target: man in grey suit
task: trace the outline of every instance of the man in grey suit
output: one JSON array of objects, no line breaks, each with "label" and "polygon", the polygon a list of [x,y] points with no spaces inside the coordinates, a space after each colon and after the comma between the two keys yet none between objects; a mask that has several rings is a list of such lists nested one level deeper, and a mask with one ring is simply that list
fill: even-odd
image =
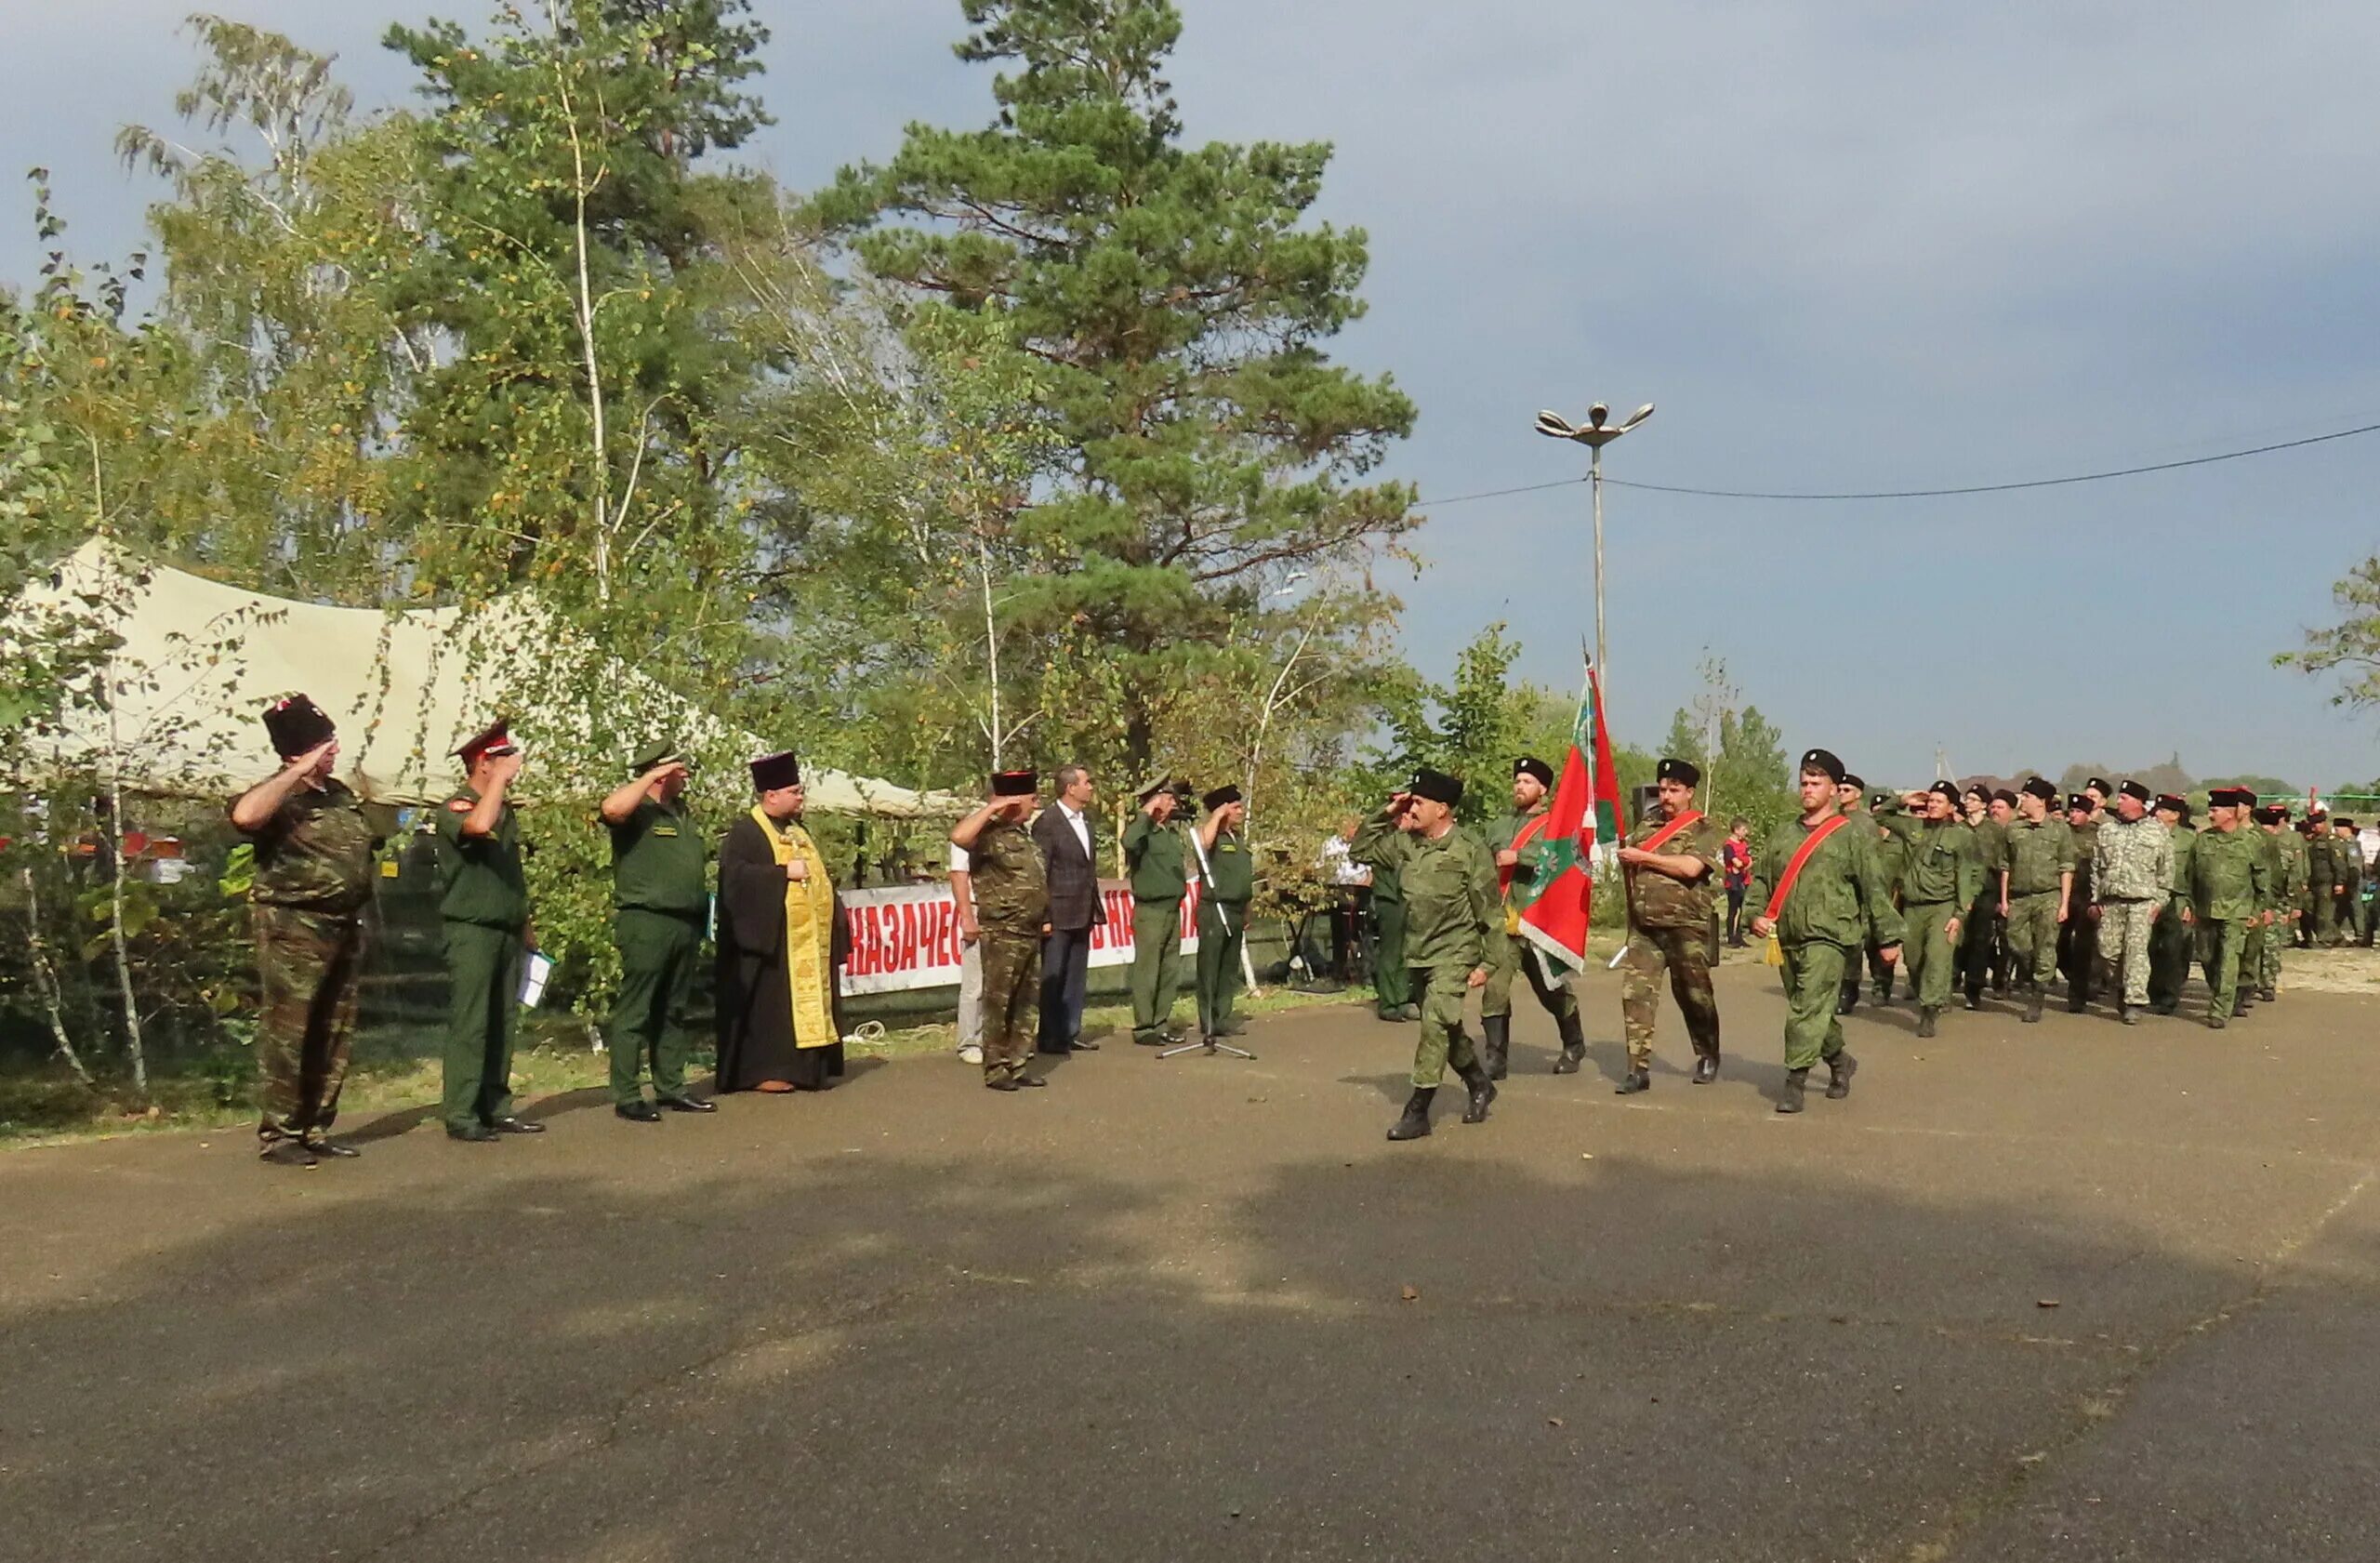
[{"label": "man in grey suit", "polygon": [[1106,921],[1097,881],[1095,838],[1088,813],[1096,792],[1088,768],[1071,763],[1055,772],[1056,800],[1032,823],[1031,833],[1044,858],[1050,910],[1043,952],[1038,1051],[1046,1054],[1097,1050],[1098,1044],[1080,1037],[1091,928]]}]

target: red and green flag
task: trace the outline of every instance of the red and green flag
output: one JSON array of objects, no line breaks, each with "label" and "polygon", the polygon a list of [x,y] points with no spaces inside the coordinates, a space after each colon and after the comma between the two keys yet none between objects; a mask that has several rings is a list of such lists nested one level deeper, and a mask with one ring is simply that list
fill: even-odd
[{"label": "red and green flag", "polygon": [[1540,951],[1557,981],[1585,967],[1593,888],[1593,855],[1596,848],[1618,842],[1620,814],[1619,785],[1603,713],[1598,678],[1592,667],[1574,726],[1572,741],[1540,833],[1522,851],[1537,872],[1516,899],[1520,935]]}]

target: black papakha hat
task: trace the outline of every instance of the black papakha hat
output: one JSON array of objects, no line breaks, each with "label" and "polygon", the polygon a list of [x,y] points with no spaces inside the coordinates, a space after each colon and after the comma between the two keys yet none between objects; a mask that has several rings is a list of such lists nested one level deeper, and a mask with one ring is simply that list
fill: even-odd
[{"label": "black papakha hat", "polygon": [[1838,786],[1844,786],[1864,793],[1866,789],[1864,778],[1856,774],[1844,771],[1836,777]]},{"label": "black papakha hat", "polygon": [[2254,809],[2252,814],[2252,817],[2257,824],[2269,826],[2281,824],[2285,817],[2284,812],[2273,806],[2268,805]]},{"label": "black papakha hat", "polygon": [[2186,815],[2189,812],[2187,800],[2179,795],[2168,793],[2156,796],[2152,805],[2158,809],[2174,811]]},{"label": "black papakha hat", "polygon": [[1698,767],[1686,760],[1672,757],[1666,757],[1659,760],[1657,765],[1657,781],[1675,781],[1690,788],[1698,787],[1702,776]]},{"label": "black papakha hat", "polygon": [[2093,806],[2091,800],[2084,793],[2069,794],[2067,801],[2067,808],[2069,812],[2089,812]]},{"label": "black papakha hat", "polygon": [[1463,785],[1460,779],[1441,772],[1425,767],[1417,771],[1406,790],[1411,796],[1436,801],[1448,807],[1458,806],[1463,794]]},{"label": "black papakha hat", "polygon": [[289,695],[266,709],[261,717],[276,753],[285,760],[303,754],[336,736],[335,723],[305,694]]},{"label": "black papakha hat", "polygon": [[2116,789],[2104,778],[2094,776],[2087,779],[2083,787],[2085,790],[2096,790],[2104,797],[2112,796]]},{"label": "black papakha hat", "polygon": [[1963,795],[1955,783],[1946,779],[1937,781],[1926,790],[1944,797],[1955,806],[1961,802]]},{"label": "black papakha hat", "polygon": [[798,758],[793,750],[785,750],[756,758],[747,762],[756,792],[766,792],[800,785],[801,776]]},{"label": "black papakha hat", "polygon": [[1516,759],[1514,763],[1514,775],[1515,778],[1524,775],[1532,775],[1547,788],[1554,787],[1555,780],[1554,772],[1547,762],[1533,756],[1524,756]]},{"label": "black papakha hat", "polygon": [[1202,804],[1206,809],[1212,811],[1241,801],[1243,795],[1237,785],[1226,784],[1204,794],[1201,800]]},{"label": "black papakha hat", "polygon": [[2134,779],[2126,779],[2118,790],[2122,795],[2132,797],[2145,803],[2153,801],[2152,795],[2144,785]]},{"label": "black papakha hat", "polygon": [[1038,774],[1031,770],[1013,770],[995,773],[991,776],[989,785],[991,796],[1004,798],[1034,795],[1038,790]]},{"label": "black papakha hat", "polygon": [[1832,752],[1822,748],[1814,748],[1805,752],[1799,763],[1799,771],[1803,773],[1816,772],[1824,775],[1839,786],[1846,779],[1843,763]]},{"label": "black papakha hat", "polygon": [[2238,788],[2225,788],[2213,790],[2210,795],[2210,806],[2237,807],[2252,806],[2254,802],[2254,795],[2252,789]]},{"label": "black papakha hat", "polygon": [[1995,790],[1990,796],[1991,801],[2004,802],[2014,808],[2018,801],[2016,793],[2005,788]]},{"label": "black papakha hat", "polygon": [[2037,775],[2028,778],[2020,787],[2018,791],[2055,803],[2058,795],[2054,785]]}]

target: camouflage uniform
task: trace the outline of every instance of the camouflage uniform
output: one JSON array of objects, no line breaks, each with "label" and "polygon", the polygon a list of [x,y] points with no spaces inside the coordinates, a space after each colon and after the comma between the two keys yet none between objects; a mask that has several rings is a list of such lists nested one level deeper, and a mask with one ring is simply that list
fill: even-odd
[{"label": "camouflage uniform", "polygon": [[[1908,848],[1895,823],[1911,817],[1898,811],[1887,812],[1883,808],[1871,808],[1870,816],[1876,827],[1876,851],[1879,871],[1896,907],[1903,906],[1904,880],[1908,865]],[[1866,947],[1868,974],[1875,999],[1888,1003],[1895,985],[1896,967],[1882,960],[1882,947],[1871,940]],[[1855,981],[1858,965],[1855,960],[1852,969]]]},{"label": "camouflage uniform", "polygon": [[2335,914],[2336,907],[2333,890],[2337,875],[2338,837],[2327,825],[2320,833],[2305,838],[2307,881],[2302,902],[2309,916],[2306,921],[2309,945],[2326,946],[2336,942]]},{"label": "camouflage uniform", "polygon": [[2128,1010],[2149,1003],[2152,925],[2171,885],[2174,865],[2171,835],[2163,825],[2145,815],[2136,821],[2109,820],[2096,830],[2093,876],[2099,909],[2098,953],[2116,966],[2121,983],[2119,1003]]},{"label": "camouflage uniform", "polygon": [[1372,973],[1377,1012],[1382,1019],[1399,1019],[1412,1001],[1410,963],[1407,951],[1407,908],[1398,870],[1411,856],[1408,841],[1385,810],[1361,825],[1350,844],[1350,859],[1371,869],[1372,912],[1376,927]]},{"label": "camouflage uniform", "polygon": [[[1816,848],[1779,911],[1775,930],[1781,952],[1788,1009],[1785,1031],[1785,1060],[1788,1070],[1802,1070],[1843,1053],[1844,1039],[1837,1005],[1848,961],[1871,942],[1880,948],[1900,944],[1904,929],[1877,862],[1875,836],[1864,818],[1855,817]],[[1796,818],[1776,830],[1756,858],[1751,903],[1764,907],[1811,829]]]},{"label": "camouflage uniform", "polygon": [[2240,833],[2247,837],[2266,877],[2256,903],[2259,915],[2249,921],[2241,945],[2237,1009],[2242,1013],[2260,992],[2265,964],[2283,931],[2266,920],[2280,905],[2279,891],[2284,860],[2282,849],[2251,815],[2251,822],[2241,826]]},{"label": "camouflage uniform", "polygon": [[1037,1048],[1042,929],[1048,915],[1046,868],[1038,847],[1024,825],[995,816],[985,824],[970,848],[971,885],[980,931],[983,1069],[987,1081],[1022,1074]]},{"label": "camouflage uniform", "polygon": [[2351,937],[2360,943],[2365,931],[2361,895],[2364,864],[2360,838],[2352,834],[2337,835],[2334,854],[2335,872],[2335,919],[2341,943]]},{"label": "camouflage uniform", "polygon": [[1958,946],[1964,992],[1970,1008],[1979,1007],[1987,979],[2004,989],[2007,964],[2004,920],[2000,916],[1998,872],[2005,846],[2007,827],[1987,815],[1981,823],[1971,827],[1974,853],[1979,870],[1979,888],[1966,914]]},{"label": "camouflage uniform", "polygon": [[2190,894],[2192,855],[2199,832],[2185,824],[2170,829],[2171,867],[2164,911],[2152,927],[2149,995],[2151,1005],[2161,1015],[2173,1013],[2178,1005],[2192,958],[2195,934],[2183,914]]},{"label": "camouflage uniform", "polygon": [[2248,924],[2258,918],[2270,894],[2266,858],[2245,827],[2229,831],[2213,828],[2199,833],[2192,851],[2190,899],[2198,934],[2198,951],[2210,992],[2209,1022],[2219,1025],[2236,1012],[2241,957]]},{"label": "camouflage uniform", "polygon": [[[1566,1041],[1579,1027],[1577,1000],[1567,982],[1547,986],[1539,962],[1530,958],[1517,934],[1517,917],[1512,890],[1531,885],[1537,869],[1527,855],[1510,870],[1503,901],[1503,925],[1508,937],[1492,956],[1488,976],[1483,988],[1481,1009],[1483,1020],[1511,1014],[1513,978],[1525,972],[1529,985],[1541,1006],[1555,1019]],[[1511,850],[1522,830],[1546,815],[1543,805],[1528,814],[1511,814],[1486,828],[1487,844],[1495,852]]]},{"label": "camouflage uniform", "polygon": [[2281,985],[2283,952],[2290,943],[2288,921],[2307,890],[2305,875],[2306,859],[2296,846],[2301,841],[2285,825],[2269,830],[2268,839],[2273,842],[2275,873],[2272,891],[2277,915],[2273,923],[2265,931],[2261,960],[2255,983],[2261,998],[2277,998]]},{"label": "camouflage uniform", "polygon": [[[1689,883],[1650,869],[1630,870],[1628,949],[1621,964],[1621,1001],[1629,1069],[1640,1075],[1650,1067],[1659,990],[1664,968],[1697,1058],[1718,1058],[1720,1052],[1720,1021],[1712,982],[1708,931],[1723,870],[1720,860],[1724,833],[1707,816],[1665,841],[1657,850],[1660,855],[1692,856],[1704,864],[1706,872]],[[1626,839],[1626,844],[1641,847],[1668,822],[1647,817]]]},{"label": "camouflage uniform", "polygon": [[374,857],[380,843],[353,791],[333,778],[318,788],[300,784],[251,838],[256,862],[250,895],[260,986],[256,1047],[260,1081],[259,1148],[267,1151],[284,1139],[316,1144],[333,1123],[349,1056],[361,974],[367,946],[364,916],[373,895]]},{"label": "camouflage uniform", "polygon": [[[1959,818],[1933,822],[1906,813],[1884,817],[1884,828],[1894,836],[1903,866],[1900,872],[1901,907],[1905,927],[1903,955],[1913,997],[1922,1009],[1937,1012],[1948,1004],[1952,990],[1957,949],[1974,932],[1966,920],[1981,894],[1984,876],[1974,829]],[[1950,936],[1950,923],[1960,922],[1959,937]]]},{"label": "camouflage uniform", "polygon": [[2007,936],[2016,956],[2018,975],[2034,991],[2045,989],[2056,969],[2059,924],[2057,915],[2062,877],[2073,871],[2075,846],[2071,830],[2063,819],[2052,815],[2037,823],[2019,817],[2009,822],[1998,868],[2006,875]]},{"label": "camouflage uniform", "polygon": [[1424,979],[1421,1034],[1410,1080],[1416,1089],[1435,1089],[1449,1064],[1461,1074],[1478,1063],[1471,1041],[1461,1029],[1469,973],[1493,963],[1506,942],[1496,865],[1484,844],[1466,829],[1453,828],[1435,840],[1408,832],[1409,850],[1399,870],[1408,911],[1408,960]]},{"label": "camouflage uniform", "polygon": [[2056,968],[2067,980],[2069,1011],[2079,1012],[2086,1007],[2096,986],[2096,942],[2084,909],[2096,900],[2093,873],[2100,821],[2093,817],[2078,828],[2068,822],[2073,843],[2073,880],[2069,900],[2069,917],[2059,927],[2056,939]]}]

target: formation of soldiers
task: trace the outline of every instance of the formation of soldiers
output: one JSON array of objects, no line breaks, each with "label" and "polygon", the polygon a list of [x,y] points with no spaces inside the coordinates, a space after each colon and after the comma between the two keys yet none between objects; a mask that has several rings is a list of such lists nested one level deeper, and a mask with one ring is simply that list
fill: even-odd
[{"label": "formation of soldiers", "polygon": [[[1788,1000],[1779,1113],[1804,1111],[1810,1070],[1828,1066],[1827,1098],[1846,1097],[1857,1067],[1840,1023],[1858,1003],[1864,973],[1884,1002],[1906,968],[1923,1037],[1934,1037],[1955,992],[1971,1011],[2012,991],[2033,1024],[2061,974],[2072,1013],[2107,992],[2121,1023],[2177,1013],[2191,968],[2203,971],[2210,1027],[2279,998],[2283,953],[2294,942],[2372,941],[2360,897],[2365,867],[2350,821],[2265,804],[2244,789],[2216,789],[2202,828],[2185,799],[2096,779],[2064,801],[2043,777],[1995,794],[1940,781],[1923,792],[1874,795],[1828,750],[1810,749],[1797,767],[1800,811],[1752,859],[1752,933],[1773,940]],[[1383,932],[1376,986],[1382,1017],[1420,1021],[1408,1099],[1388,1137],[1402,1142],[1429,1134],[1435,1095],[1450,1067],[1465,1088],[1464,1122],[1482,1123],[1509,1072],[1514,978],[1523,976],[1561,1039],[1554,1073],[1576,1073],[1587,1053],[1577,997],[1519,937],[1519,909],[1540,868],[1552,767],[1527,755],[1513,762],[1511,811],[1478,832],[1456,824],[1464,784],[1425,768],[1356,830],[1350,854],[1370,869]],[[289,1166],[358,1154],[331,1137],[353,1026],[377,841],[355,794],[334,776],[337,735],[327,715],[298,695],[264,713],[283,768],[233,801],[230,819],[252,841],[259,976],[260,1156]],[[484,1142],[544,1129],[515,1113],[509,1082],[523,962],[536,948],[515,811],[506,796],[522,770],[521,750],[497,721],[456,751],[468,780],[433,815],[444,952],[451,986],[441,1115],[451,1138]],[[599,811],[612,840],[620,991],[607,1030],[615,1112],[633,1122],[715,1109],[687,1092],[684,1016],[709,905],[707,841],[686,812],[687,761],[664,744],[643,753]],[[1254,874],[1238,788],[1210,790],[1194,833],[1188,788],[1162,776],[1142,788],[1121,845],[1133,901],[1132,1040],[1144,1046],[1175,1045],[1183,899],[1195,877],[1201,888],[1195,990],[1202,1041],[1240,1032],[1233,1012]],[[1725,834],[1697,808],[1697,766],[1663,758],[1653,801],[1618,848],[1628,940],[1618,960],[1627,1061],[1617,1092],[1648,1092],[1659,992],[1665,976],[1694,1053],[1693,1084],[1710,1084],[1721,1071],[1720,1016],[1710,973],[1719,960]],[[1034,772],[993,775],[984,802],[950,833],[971,862],[972,927],[981,952],[984,1083],[1001,1092],[1046,1085],[1032,1071],[1050,899],[1042,853],[1025,828],[1039,801]],[[799,770],[784,753],[752,762],[775,879],[800,883],[825,866],[800,830]],[[1473,989],[1482,1020],[1476,1045],[1463,1027]]]}]

